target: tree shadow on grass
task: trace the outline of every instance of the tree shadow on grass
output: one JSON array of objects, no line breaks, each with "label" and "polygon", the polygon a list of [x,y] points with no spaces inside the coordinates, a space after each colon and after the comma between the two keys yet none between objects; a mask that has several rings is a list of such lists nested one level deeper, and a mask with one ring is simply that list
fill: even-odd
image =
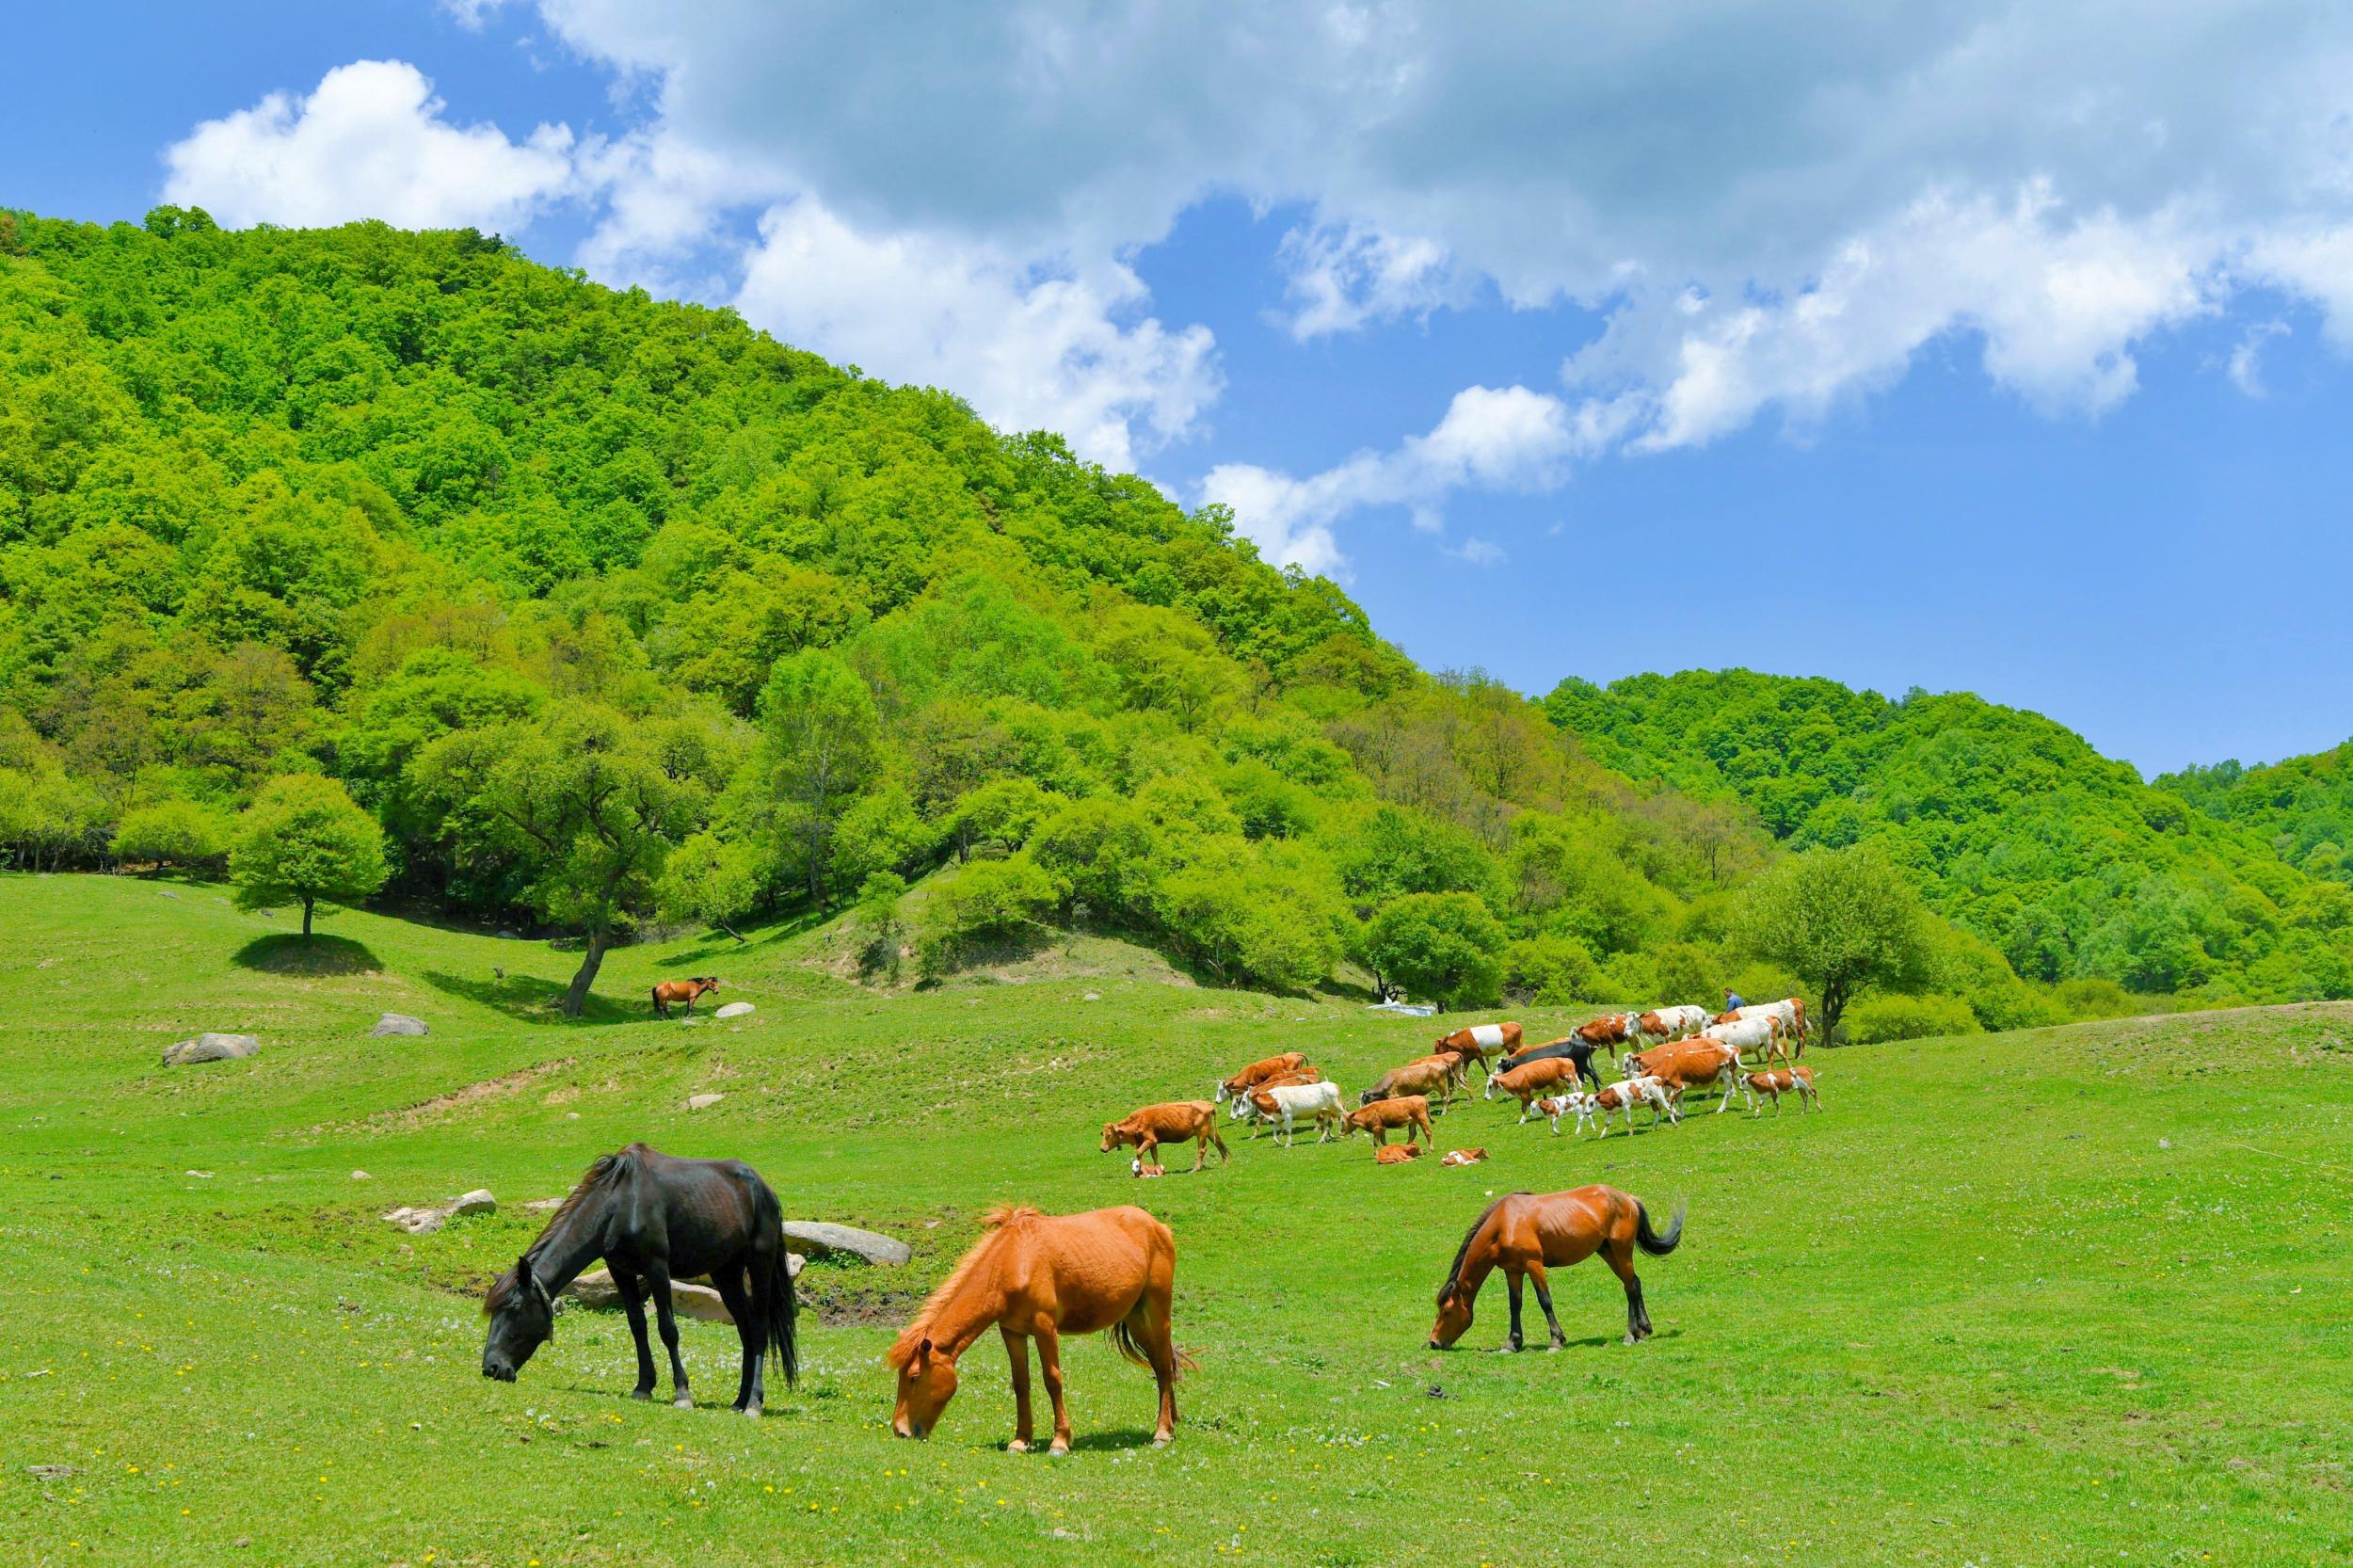
[{"label": "tree shadow on grass", "polygon": [[267,973],[311,976],[365,974],[380,970],[380,961],[365,944],[339,936],[314,935],[307,938],[296,933],[280,933],[254,937],[232,954],[231,960],[241,968]]},{"label": "tree shadow on grass", "polygon": [[559,1006],[567,984],[521,975],[496,977],[466,977],[444,971],[425,970],[420,978],[439,991],[459,997],[523,1022],[559,1024],[608,1024],[636,1020],[649,1015],[631,1010],[620,1001],[591,992],[580,1019],[566,1018]]}]

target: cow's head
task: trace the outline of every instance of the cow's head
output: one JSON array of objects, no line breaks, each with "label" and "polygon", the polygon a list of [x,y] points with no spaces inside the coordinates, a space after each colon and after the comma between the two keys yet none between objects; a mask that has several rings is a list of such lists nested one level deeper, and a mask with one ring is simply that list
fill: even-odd
[{"label": "cow's head", "polygon": [[1128,1141],[1127,1128],[1119,1121],[1106,1122],[1102,1131],[1100,1152],[1110,1152]]}]

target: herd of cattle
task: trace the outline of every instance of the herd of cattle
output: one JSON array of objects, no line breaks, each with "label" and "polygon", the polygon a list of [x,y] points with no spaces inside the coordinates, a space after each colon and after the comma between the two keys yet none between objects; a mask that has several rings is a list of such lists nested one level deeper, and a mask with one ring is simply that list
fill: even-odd
[{"label": "herd of cattle", "polygon": [[[1634,1111],[1647,1106],[1652,1124],[1678,1122],[1686,1092],[1722,1089],[1718,1113],[1743,1093],[1753,1114],[1765,1098],[1780,1112],[1782,1096],[1794,1093],[1807,1111],[1818,1105],[1812,1069],[1798,1063],[1809,1032],[1803,1001],[1790,998],[1714,1015],[1694,1004],[1604,1015],[1552,1041],[1528,1048],[1518,1022],[1475,1025],[1437,1038],[1431,1053],[1385,1072],[1349,1106],[1341,1089],[1296,1050],[1254,1063],[1219,1084],[1213,1101],[1175,1101],[1146,1106],[1103,1128],[1101,1150],[1135,1147],[1131,1168],[1139,1176],[1163,1174],[1156,1158],[1160,1145],[1195,1142],[1194,1172],[1202,1169],[1210,1147],[1231,1159],[1218,1127],[1220,1105],[1229,1119],[1271,1128],[1278,1144],[1290,1145],[1304,1123],[1316,1125],[1319,1143],[1365,1131],[1381,1149],[1393,1130],[1431,1144],[1433,1102],[1444,1109],[1465,1093],[1474,1064],[1485,1078],[1484,1098],[1517,1100],[1521,1124],[1542,1116],[1556,1135],[1570,1117],[1578,1135],[1590,1125],[1604,1138],[1615,1114],[1632,1133]],[[1605,1085],[1592,1064],[1595,1053],[1607,1050],[1622,1080]]]}]

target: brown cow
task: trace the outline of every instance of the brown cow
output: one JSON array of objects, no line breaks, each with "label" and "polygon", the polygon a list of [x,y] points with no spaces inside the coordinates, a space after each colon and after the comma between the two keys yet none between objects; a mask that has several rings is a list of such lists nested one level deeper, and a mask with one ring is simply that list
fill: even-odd
[{"label": "brown cow", "polygon": [[1383,1165],[1404,1163],[1418,1158],[1422,1151],[1419,1146],[1409,1142],[1402,1145],[1384,1145],[1376,1148],[1375,1161]]},{"label": "brown cow", "polygon": [[1100,1152],[1109,1152],[1127,1144],[1136,1145],[1139,1160],[1151,1164],[1160,1143],[1193,1138],[1199,1142],[1193,1172],[1202,1170],[1209,1145],[1214,1144],[1221,1155],[1222,1163],[1230,1161],[1230,1152],[1215,1129],[1216,1112],[1214,1102],[1183,1101],[1146,1105],[1120,1120],[1104,1124]]},{"label": "brown cow", "polygon": [[1738,1050],[1726,1044],[1701,1036],[1643,1052],[1641,1071],[1659,1080],[1672,1093],[1721,1082],[1724,1093],[1717,1111],[1721,1114],[1737,1088],[1741,1064]]},{"label": "brown cow", "polygon": [[1419,1095],[1409,1095],[1378,1101],[1349,1113],[1343,1121],[1343,1136],[1352,1136],[1358,1131],[1370,1131],[1376,1145],[1385,1146],[1388,1130],[1404,1128],[1409,1143],[1413,1142],[1417,1128],[1422,1140],[1434,1145],[1427,1098]]},{"label": "brown cow", "polygon": [[1753,1072],[1746,1075],[1744,1084],[1753,1114],[1758,1113],[1757,1097],[1761,1094],[1771,1099],[1779,1115],[1781,1110],[1781,1096],[1794,1091],[1801,1099],[1801,1109],[1809,1112],[1818,1107],[1818,1094],[1815,1087],[1813,1069],[1803,1065],[1793,1065],[1781,1070]]},{"label": "brown cow", "polygon": [[1297,1070],[1306,1065],[1306,1058],[1303,1052],[1290,1051],[1254,1063],[1222,1082],[1215,1095],[1215,1102],[1222,1103],[1237,1096],[1249,1089],[1260,1086],[1268,1080],[1281,1074]]},{"label": "brown cow", "polygon": [[1484,1097],[1491,1100],[1506,1095],[1518,1099],[1523,1108],[1520,1120],[1523,1124],[1529,1118],[1531,1103],[1564,1081],[1573,1087],[1579,1081],[1577,1061],[1568,1057],[1548,1057],[1528,1062],[1517,1067],[1498,1074],[1489,1080]]},{"label": "brown cow", "polygon": [[1522,1026],[1515,1021],[1471,1026],[1440,1037],[1434,1042],[1433,1050],[1459,1052],[1479,1063],[1484,1072],[1486,1059],[1491,1056],[1512,1054],[1519,1049],[1523,1036]]},{"label": "brown cow", "polygon": [[1360,1105],[1369,1105],[1381,1100],[1408,1096],[1425,1096],[1436,1091],[1444,1099],[1450,1100],[1459,1080],[1461,1066],[1458,1059],[1449,1055],[1426,1057],[1392,1069],[1360,1094]]},{"label": "brown cow", "polygon": [[1613,1063],[1619,1060],[1621,1045],[1640,1045],[1641,1041],[1641,1014],[1622,1013],[1596,1017],[1574,1029],[1570,1036],[1593,1048],[1607,1048],[1610,1052]]}]

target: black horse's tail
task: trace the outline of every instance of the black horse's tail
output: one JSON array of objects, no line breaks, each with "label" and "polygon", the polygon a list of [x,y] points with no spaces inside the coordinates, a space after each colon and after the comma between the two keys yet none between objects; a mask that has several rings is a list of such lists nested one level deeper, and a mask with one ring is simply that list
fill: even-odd
[{"label": "black horse's tail", "polygon": [[1664,1256],[1675,1250],[1679,1242],[1685,1220],[1686,1205],[1678,1201],[1671,1224],[1662,1234],[1654,1230],[1646,1208],[1637,1200],[1638,1219],[1637,1244],[1644,1254],[1656,1256]]},{"label": "black horse's tail", "polygon": [[776,1356],[789,1387],[797,1381],[798,1364],[796,1337],[797,1298],[788,1250],[781,1230],[781,1209],[774,1192],[761,1181],[759,1192],[759,1230],[775,1236],[775,1244],[768,1254],[768,1279],[758,1282],[764,1288],[759,1292],[765,1318],[765,1349]]}]

